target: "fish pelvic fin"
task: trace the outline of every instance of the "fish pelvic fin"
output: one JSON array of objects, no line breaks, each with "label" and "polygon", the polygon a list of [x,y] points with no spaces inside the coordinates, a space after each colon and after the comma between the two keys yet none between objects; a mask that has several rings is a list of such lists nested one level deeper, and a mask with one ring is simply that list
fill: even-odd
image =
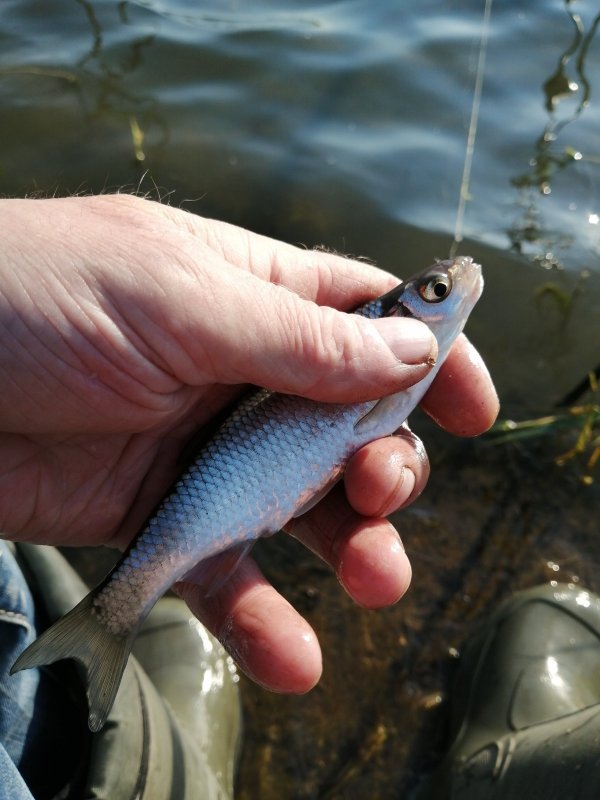
[{"label": "fish pelvic fin", "polygon": [[10,670],[11,675],[21,670],[50,664],[62,659],[74,659],[84,667],[87,680],[87,695],[89,711],[88,724],[91,731],[97,732],[103,727],[114,702],[136,633],[125,636],[117,636],[106,627],[94,612],[92,591],[72,609],[44,632],[20,654]]}]

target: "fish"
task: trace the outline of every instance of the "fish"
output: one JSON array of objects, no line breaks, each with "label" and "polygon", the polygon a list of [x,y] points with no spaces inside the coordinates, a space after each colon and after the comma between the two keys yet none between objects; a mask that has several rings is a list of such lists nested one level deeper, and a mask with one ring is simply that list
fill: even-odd
[{"label": "fish", "polygon": [[425,378],[404,391],[375,400],[351,404],[327,403],[257,388],[239,402],[185,470],[106,578],[72,609],[40,635],[16,660],[10,673],[71,657],[84,666],[90,731],[101,731],[111,710],[137,631],[154,604],[175,582],[193,574],[205,560],[228,550],[243,555],[256,539],[280,531],[289,520],[304,513],[325,496],[339,478],[352,455],[368,442],[397,432],[426,392],[484,289],[481,266],[465,255],[437,263],[381,296],[355,309],[362,317],[409,316],[427,323],[438,341],[438,359]]}]

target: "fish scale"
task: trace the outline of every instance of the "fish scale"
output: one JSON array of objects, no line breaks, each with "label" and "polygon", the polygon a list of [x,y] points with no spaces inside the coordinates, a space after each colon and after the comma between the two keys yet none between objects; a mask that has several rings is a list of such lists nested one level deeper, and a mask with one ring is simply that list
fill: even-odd
[{"label": "fish scale", "polygon": [[[353,422],[372,404],[332,405],[323,413],[322,405],[296,397],[259,392],[242,403],[205,451],[178,482],[111,576],[111,582],[98,593],[94,600],[95,614],[116,635],[126,635],[139,618],[139,603],[154,603],[175,580],[181,579],[194,563],[222,551],[228,545],[276,532],[296,512],[299,496],[311,497],[342,466],[352,448],[354,437]],[[169,552],[174,535],[179,539],[177,552]],[[303,424],[295,422],[300,416]]]},{"label": "fish scale", "polygon": [[428,324],[438,340],[438,362],[419,383],[390,397],[354,404],[323,403],[260,389],[243,399],[187,469],[107,578],[71,611],[40,636],[16,661],[12,671],[71,657],[86,666],[90,729],[100,730],[110,710],[136,633],[153,604],[173,583],[195,572],[208,558],[232,548],[242,548],[259,537],[277,532],[293,517],[305,512],[329,490],[354,452],[367,442],[396,432],[425,393],[482,291],[481,268],[466,256],[439,263],[355,312],[370,318],[392,315],[417,317]]}]

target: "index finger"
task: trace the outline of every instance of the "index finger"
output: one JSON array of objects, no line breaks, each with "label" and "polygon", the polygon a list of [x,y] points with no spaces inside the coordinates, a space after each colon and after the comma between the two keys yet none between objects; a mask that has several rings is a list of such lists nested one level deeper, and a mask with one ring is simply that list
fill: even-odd
[{"label": "index finger", "polygon": [[348,258],[323,250],[307,249],[282,242],[221,221],[203,218],[187,212],[164,206],[164,211],[180,226],[184,226],[187,231],[200,238],[231,265],[250,272],[261,279],[284,286],[304,298],[345,311],[388,291],[399,283],[399,278],[364,261]]},{"label": "index finger", "polygon": [[432,385],[422,400],[421,406],[432,419],[450,433],[460,436],[476,436],[488,430],[496,419],[499,409],[499,400],[490,375],[485,364],[477,351],[462,333],[452,347]]}]

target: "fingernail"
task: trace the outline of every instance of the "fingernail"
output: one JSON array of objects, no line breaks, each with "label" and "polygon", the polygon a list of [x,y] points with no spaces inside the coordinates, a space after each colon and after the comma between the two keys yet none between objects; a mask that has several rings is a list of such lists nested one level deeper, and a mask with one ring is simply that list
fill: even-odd
[{"label": "fingernail", "polygon": [[380,334],[397,359],[406,364],[413,365],[429,363],[433,365],[437,357],[438,350],[437,341],[428,326],[418,320],[410,318],[386,318],[374,321]]}]

